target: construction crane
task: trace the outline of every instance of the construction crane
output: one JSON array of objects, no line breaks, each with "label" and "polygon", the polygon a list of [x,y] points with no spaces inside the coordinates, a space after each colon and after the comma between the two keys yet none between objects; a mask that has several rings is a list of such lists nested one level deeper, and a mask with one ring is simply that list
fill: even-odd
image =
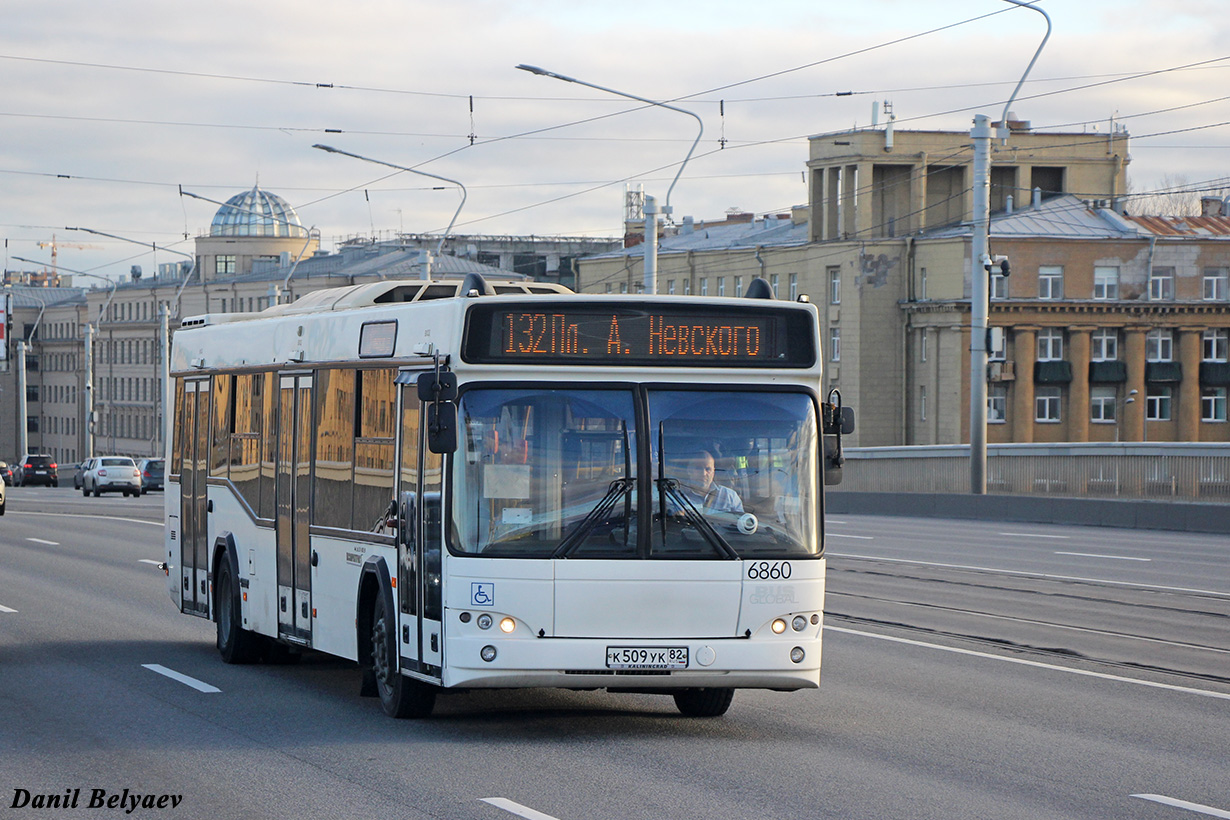
[{"label": "construction crane", "polygon": [[51,267],[58,270],[57,265],[57,249],[63,247],[63,248],[84,249],[104,249],[100,246],[86,244],[64,243],[57,242],[54,233],[52,239],[48,242],[37,242],[38,246],[42,249],[50,247],[51,251]]}]

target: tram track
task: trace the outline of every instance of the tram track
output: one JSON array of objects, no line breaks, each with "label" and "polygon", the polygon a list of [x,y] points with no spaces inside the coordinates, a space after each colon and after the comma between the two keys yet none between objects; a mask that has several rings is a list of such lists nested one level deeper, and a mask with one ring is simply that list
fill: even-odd
[{"label": "tram track", "polygon": [[907,565],[874,559],[846,557],[830,562],[826,619],[872,630],[899,631],[936,640],[969,643],[988,650],[1023,653],[1069,663],[1089,663],[1125,671],[1171,675],[1221,686],[1230,685],[1230,596],[1189,591],[1015,573],[1000,573],[989,569]]}]

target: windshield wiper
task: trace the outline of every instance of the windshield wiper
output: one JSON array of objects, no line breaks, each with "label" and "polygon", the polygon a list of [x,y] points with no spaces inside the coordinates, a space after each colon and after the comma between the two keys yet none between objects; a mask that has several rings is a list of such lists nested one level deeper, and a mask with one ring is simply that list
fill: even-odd
[{"label": "windshield wiper", "polygon": [[[679,488],[678,479],[664,477],[654,481],[664,496],[668,495],[675,500],[688,523],[692,524],[715,549],[729,559],[740,560],[740,556],[709,522]],[[663,534],[665,542],[665,498],[663,497],[661,506],[663,518]]]},{"label": "windshield wiper", "polygon": [[565,558],[583,543],[595,526],[606,518],[621,498],[628,494],[635,484],[635,478],[625,477],[612,482],[606,494],[585,517],[572,532],[563,539],[553,553],[551,558]]}]

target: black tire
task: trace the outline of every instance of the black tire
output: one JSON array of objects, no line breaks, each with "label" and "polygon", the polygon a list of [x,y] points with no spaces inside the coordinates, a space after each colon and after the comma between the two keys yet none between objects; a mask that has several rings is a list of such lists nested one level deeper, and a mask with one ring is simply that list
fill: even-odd
[{"label": "black tire", "polygon": [[717,717],[723,715],[728,709],[733,699],[734,689],[706,688],[688,689],[674,693],[674,699],[677,707],[682,714],[689,717]]},{"label": "black tire", "polygon": [[217,647],[224,662],[231,664],[247,664],[258,660],[262,646],[260,636],[242,628],[240,606],[237,588],[229,563],[224,556],[218,567],[215,588],[215,611],[217,631]]},{"label": "black tire", "polygon": [[0,500],[0,516],[3,516],[5,514],[6,506],[6,502]]},{"label": "black tire", "polygon": [[93,491],[93,497],[97,498],[101,497],[101,489],[96,485]]},{"label": "black tire", "polygon": [[83,497],[88,497],[89,495],[89,490],[84,487],[81,488],[81,489]]},{"label": "black tire", "polygon": [[378,598],[374,604],[372,638],[372,667],[377,691],[383,711],[391,717],[400,719],[429,717],[433,709],[436,697],[435,687],[402,675],[399,670],[393,668],[392,659],[389,655],[389,647],[394,644],[387,632],[384,607]]}]

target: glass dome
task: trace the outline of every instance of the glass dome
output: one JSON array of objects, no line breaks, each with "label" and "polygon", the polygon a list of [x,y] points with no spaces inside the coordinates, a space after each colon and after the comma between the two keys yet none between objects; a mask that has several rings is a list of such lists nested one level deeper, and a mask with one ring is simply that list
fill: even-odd
[{"label": "glass dome", "polygon": [[232,196],[216,213],[210,226],[210,236],[277,237],[308,237],[308,231],[302,226],[294,209],[282,197],[255,187],[251,190]]}]

